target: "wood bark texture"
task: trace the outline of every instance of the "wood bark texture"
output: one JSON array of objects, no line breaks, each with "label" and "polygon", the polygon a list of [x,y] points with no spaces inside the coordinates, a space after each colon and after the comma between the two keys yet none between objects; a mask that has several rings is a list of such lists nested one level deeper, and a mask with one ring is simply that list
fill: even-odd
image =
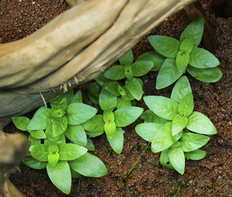
[{"label": "wood bark texture", "polygon": [[146,34],[165,19],[185,6],[196,0],[116,0],[89,0],[75,6],[58,16],[49,23],[31,35],[21,40],[14,42],[0,45],[0,116],[0,121],[6,125],[13,116],[24,114],[42,105],[43,101],[40,94],[44,95],[45,100],[47,101],[61,93],[60,88],[64,91],[70,88],[97,77],[131,48]]}]

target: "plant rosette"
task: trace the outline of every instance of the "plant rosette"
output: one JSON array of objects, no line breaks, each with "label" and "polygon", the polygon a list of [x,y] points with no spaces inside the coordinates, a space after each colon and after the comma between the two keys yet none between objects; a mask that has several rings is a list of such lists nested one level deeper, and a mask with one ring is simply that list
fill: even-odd
[{"label": "plant rosette", "polygon": [[103,87],[99,96],[99,104],[102,110],[103,110],[103,114],[99,114],[82,124],[83,128],[87,131],[87,135],[91,137],[95,137],[100,135],[105,132],[108,141],[113,150],[118,154],[122,153],[124,138],[123,131],[122,127],[125,127],[131,124],[142,114],[144,108],[130,106],[128,107],[123,107],[116,110],[115,109],[117,105],[118,101],[117,96],[114,95],[109,92],[104,88]]},{"label": "plant rosette", "polygon": [[207,143],[210,139],[208,136],[201,135],[201,134],[212,135],[217,133],[216,129],[212,122],[206,116],[199,112],[193,111],[194,105],[192,91],[188,80],[185,75],[178,80],[173,89],[171,94],[171,98],[167,98],[162,96],[144,96],[144,103],[148,106],[149,110],[143,113],[141,117],[146,122],[137,125],[135,129],[138,135],[147,141],[151,142],[151,150],[155,153],[161,152],[160,159],[161,164],[169,168],[174,169],[183,175],[185,168],[185,159],[199,160],[205,157],[206,153],[205,151],[199,149]]},{"label": "plant rosette", "polygon": [[[71,190],[71,178],[77,178],[81,175],[93,177],[100,177],[107,174],[107,170],[103,162],[95,156],[87,152],[89,150],[94,150],[94,146],[90,138],[88,138],[84,129],[81,125],[85,122],[94,117],[97,112],[95,108],[82,103],[82,96],[80,90],[74,95],[73,90],[70,91],[57,97],[51,101],[51,109],[49,108],[42,107],[38,109],[31,120],[26,117],[12,117],[13,122],[17,128],[23,131],[28,131],[30,134],[28,139],[31,143],[29,150],[31,152],[31,156],[24,158],[24,163],[28,166],[35,169],[42,169],[46,167],[49,178],[56,187],[66,194],[69,194]],[[71,142],[66,143],[67,139]],[[43,139],[43,144],[41,140],[41,139]]]},{"label": "plant rosette", "polygon": [[[148,37],[149,42],[155,50],[157,52],[162,56],[160,57],[154,52],[149,52],[149,54],[144,54],[142,59],[149,60],[154,58],[159,60],[158,69],[162,61],[162,65],[159,70],[157,78],[156,87],[157,89],[161,89],[166,87],[170,85],[176,81],[181,75],[187,71],[190,75],[201,81],[206,82],[216,82],[222,77],[222,73],[217,67],[220,62],[213,54],[206,50],[201,48],[197,47],[200,43],[202,38],[204,27],[204,18],[198,18],[198,19],[189,24],[182,33],[180,37],[180,41],[174,38],[166,36],[157,35]],[[161,57],[164,56],[165,60]]]}]

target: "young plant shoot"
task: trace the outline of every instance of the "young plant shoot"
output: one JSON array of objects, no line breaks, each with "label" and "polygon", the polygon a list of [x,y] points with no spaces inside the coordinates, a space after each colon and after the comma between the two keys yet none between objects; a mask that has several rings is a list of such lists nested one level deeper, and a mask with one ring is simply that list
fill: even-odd
[{"label": "young plant shoot", "polygon": [[87,152],[88,150],[94,150],[94,146],[90,138],[88,138],[84,129],[81,125],[93,117],[97,114],[97,109],[82,103],[82,96],[80,90],[74,95],[73,90],[70,91],[57,97],[50,102],[51,108],[42,107],[38,109],[31,120],[29,118],[21,116],[12,118],[13,122],[17,128],[23,131],[28,131],[30,134],[28,139],[31,143],[29,150],[31,152],[31,156],[24,158],[24,163],[30,167],[36,169],[41,169],[46,168],[49,177],[53,184],[65,194],[69,194],[71,190],[71,182],[72,178],[77,178],[81,175],[93,177],[99,177],[103,176],[108,172],[103,162],[95,156]]},{"label": "young plant shoot", "polygon": [[193,97],[189,81],[185,75],[178,80],[173,89],[171,94],[171,98],[167,98],[162,96],[144,96],[144,100],[149,109],[141,117],[145,119],[145,123],[137,125],[135,129],[138,135],[151,143],[151,150],[155,153],[161,152],[160,159],[161,164],[169,168],[177,170],[180,174],[184,174],[185,164],[185,158],[196,160],[202,159],[206,155],[205,151],[199,149],[207,143],[210,138],[200,134],[212,135],[217,133],[215,126],[213,124],[206,116],[199,112],[193,111],[194,105]]},{"label": "young plant shoot", "polygon": [[[156,85],[156,88],[159,89],[165,88],[175,82],[181,75],[187,71],[188,73],[197,79],[204,82],[216,82],[222,77],[222,73],[217,67],[219,63],[218,59],[212,54],[208,51],[204,49],[198,47],[201,41],[203,33],[204,27],[204,18],[198,18],[198,19],[189,24],[182,33],[180,37],[180,41],[174,38],[170,37],[157,35],[147,37],[154,50],[166,58],[163,63],[158,73]],[[150,51],[147,60],[153,56]]]}]

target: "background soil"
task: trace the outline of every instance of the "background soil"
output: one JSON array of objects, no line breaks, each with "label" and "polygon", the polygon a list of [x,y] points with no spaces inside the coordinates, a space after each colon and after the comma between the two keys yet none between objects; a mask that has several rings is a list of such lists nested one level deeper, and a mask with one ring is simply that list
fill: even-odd
[{"label": "background soil", "polygon": [[[71,196],[141,196],[232,196],[232,121],[231,117],[232,107],[231,97],[232,93],[232,18],[228,18],[216,17],[212,7],[212,1],[200,0],[202,7],[213,26],[214,32],[216,49],[213,53],[222,62],[219,66],[223,73],[223,77],[219,82],[211,84],[198,81],[187,74],[193,90],[195,109],[209,117],[217,128],[218,134],[213,136],[205,149],[207,153],[206,157],[202,160],[198,161],[186,161],[185,174],[182,176],[176,172],[163,167],[159,165],[159,154],[154,154],[149,149],[145,150],[147,143],[136,134],[134,128],[138,121],[129,127],[124,128],[125,132],[124,148],[122,154],[118,155],[110,151],[110,147],[104,135],[97,138],[93,139],[96,150],[92,153],[99,157],[105,164],[108,169],[108,174],[100,178],[93,178],[83,177],[79,180],[73,179],[72,186]],[[56,16],[69,8],[65,2],[61,4],[60,0],[28,0],[10,1],[0,0],[0,43],[5,43],[14,41],[27,36],[37,30]],[[16,172],[9,178],[20,191],[29,197],[33,196],[40,197],[48,197],[65,196],[50,181],[45,170],[34,170],[29,168],[23,164],[20,164],[21,172]],[[183,29],[190,23],[181,11],[169,18],[149,33],[148,35],[165,35],[174,37],[178,39]],[[152,72],[143,77],[145,95],[161,95],[169,97],[173,86],[159,91],[155,90],[155,83],[157,72]],[[133,49],[135,59],[143,53],[152,50],[145,36]],[[3,130],[7,132],[14,132],[18,131],[11,123]],[[142,155],[131,174],[127,176],[129,170],[142,153]],[[86,95],[86,83],[80,87],[84,96]],[[137,105],[146,107],[141,100]],[[85,102],[89,102],[85,97]]]}]

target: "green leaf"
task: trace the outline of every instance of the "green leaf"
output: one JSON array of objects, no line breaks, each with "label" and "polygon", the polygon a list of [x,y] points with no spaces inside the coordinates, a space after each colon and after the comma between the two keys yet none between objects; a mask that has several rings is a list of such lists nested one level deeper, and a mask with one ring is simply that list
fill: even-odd
[{"label": "green leaf", "polygon": [[122,88],[125,90],[126,94],[121,96],[123,97],[122,98],[128,101],[131,101],[135,99],[130,92],[126,86],[126,85]]},{"label": "green leaf", "polygon": [[50,153],[59,152],[59,148],[57,144],[50,144],[48,147],[49,154]]},{"label": "green leaf", "polygon": [[68,122],[68,124],[73,125],[81,124],[92,118],[97,112],[97,109],[88,105],[81,103],[73,103],[69,105],[68,106],[66,111]]},{"label": "green leaf", "polygon": [[49,124],[49,118],[51,111],[52,110],[48,108],[44,108],[40,110],[35,113],[33,117],[29,123],[27,127],[28,130],[35,130],[46,129],[47,127],[48,122]]},{"label": "green leaf", "polygon": [[219,61],[213,54],[206,50],[201,48],[196,47],[195,46],[190,54],[190,59],[189,64],[194,67],[197,68],[210,68],[218,66],[220,63]]},{"label": "green leaf", "polygon": [[194,160],[199,160],[203,159],[206,155],[206,151],[198,149],[197,150],[190,152],[185,153],[185,158],[189,160],[189,159]]},{"label": "green leaf", "polygon": [[180,42],[176,39],[171,37],[156,35],[154,36],[149,36],[148,39],[153,48],[162,55],[169,58],[175,58],[179,50],[180,44]]},{"label": "green leaf", "polygon": [[114,82],[109,82],[105,87],[106,90],[115,96],[120,96],[120,94],[118,89],[119,85],[121,87],[119,83],[116,81],[112,81]]},{"label": "green leaf", "polygon": [[148,73],[154,66],[154,63],[151,61],[138,61],[133,64],[132,65],[132,70],[135,77],[139,77],[144,75]]},{"label": "green leaf", "polygon": [[175,116],[174,117],[172,121],[172,134],[173,136],[177,134],[185,128],[188,123],[188,119],[187,117],[183,117],[178,114]]},{"label": "green leaf", "polygon": [[84,129],[81,125],[68,125],[68,126],[64,134],[65,134],[66,137],[74,143],[79,145],[83,146],[87,145],[87,137],[86,133]]},{"label": "green leaf", "polygon": [[115,132],[113,137],[112,138],[108,138],[107,136],[107,139],[110,144],[110,145],[114,151],[118,154],[120,154],[122,152],[124,139],[123,132],[121,128],[117,128]]},{"label": "green leaf", "polygon": [[151,148],[152,152],[157,153],[162,151],[168,148],[173,144],[175,143],[172,136],[172,124],[169,122],[165,124],[156,132],[152,141]]},{"label": "green leaf", "polygon": [[45,139],[46,137],[46,135],[43,130],[38,130],[34,131],[30,131],[31,138],[32,137],[36,139]]},{"label": "green leaf", "polygon": [[75,171],[85,176],[92,177],[100,177],[106,175],[108,171],[104,164],[100,159],[93,155],[89,153],[85,153],[84,155],[75,160],[69,162],[71,168]]},{"label": "green leaf", "polygon": [[71,168],[70,169],[72,178],[78,179],[81,178],[81,174],[80,174],[76,172]]},{"label": "green leaf", "polygon": [[164,124],[169,121],[160,117],[150,110],[145,110],[147,111],[143,112],[141,116],[139,117],[144,120],[145,123],[153,123]]},{"label": "green leaf", "polygon": [[120,64],[123,65],[132,64],[133,62],[133,57],[134,59],[132,50],[129,50],[127,53],[122,56],[119,60]]},{"label": "green leaf", "polygon": [[95,149],[95,147],[91,139],[88,137],[87,140],[87,145],[83,146],[89,150],[87,151],[94,151]]},{"label": "green leaf", "polygon": [[40,144],[41,144],[41,139],[37,139],[33,138],[30,134],[28,137],[28,139],[31,143],[31,145]]},{"label": "green leaf", "polygon": [[105,77],[112,80],[120,80],[124,78],[125,78],[125,76],[124,67],[121,65],[117,66],[113,66],[107,70],[104,74],[104,78]]},{"label": "green leaf", "polygon": [[105,77],[104,74],[100,75],[99,77],[95,78],[95,80],[101,87],[106,83],[113,81],[112,80]]},{"label": "green leaf", "polygon": [[210,137],[198,134],[196,134],[188,132],[183,134],[180,140],[181,144],[181,146],[184,152],[190,152],[198,149],[205,145],[210,139]]},{"label": "green leaf", "polygon": [[13,117],[12,120],[14,124],[18,129],[23,131],[27,131],[27,125],[29,124],[30,120],[30,119],[24,116],[21,116],[17,117]]},{"label": "green leaf", "polygon": [[114,114],[112,111],[113,110],[108,109],[104,111],[103,112],[103,121],[106,122],[114,122],[115,119]]},{"label": "green leaf", "polygon": [[128,80],[131,80],[133,78],[133,74],[132,67],[131,65],[125,65],[124,68],[125,75]]},{"label": "green leaf", "polygon": [[165,97],[161,96],[144,96],[144,98],[143,98],[145,103],[148,107],[151,110],[156,114],[161,117],[168,120],[172,120],[174,117],[178,112],[178,103],[175,101]]},{"label": "green leaf", "polygon": [[107,109],[111,109],[112,110],[116,107],[117,101],[117,97],[112,94],[106,90],[104,86],[103,87],[100,94],[99,99],[99,104],[100,106],[103,111]]},{"label": "green leaf", "polygon": [[31,168],[40,170],[41,169],[47,168],[46,167],[48,162],[42,162],[37,160],[31,156],[26,156],[25,158],[24,156],[23,163]]},{"label": "green leaf", "polygon": [[176,81],[183,73],[184,72],[179,72],[177,67],[176,65],[176,61],[175,59],[171,59],[167,58],[164,62],[161,68],[158,73],[158,75],[156,81],[156,89],[161,89],[166,87],[170,85]]},{"label": "green leaf", "polygon": [[183,51],[179,51],[177,54],[176,60],[176,64],[178,71],[182,73],[185,72],[186,69],[188,65],[190,58],[190,57],[189,53],[187,53]]},{"label": "green leaf", "polygon": [[149,51],[151,52],[147,52],[143,54],[137,58],[136,62],[141,61],[152,61],[154,64],[153,69],[152,67],[151,71],[158,71],[161,67],[163,63],[166,58],[160,54],[156,51]]},{"label": "green leaf", "polygon": [[169,153],[170,149],[165,149],[167,150],[162,151],[160,155],[160,161],[161,165],[162,165],[170,169],[174,169],[171,163],[170,162],[169,157]]},{"label": "green leaf", "polygon": [[74,92],[73,89],[70,89],[68,92],[64,93],[65,96],[67,100],[67,104],[70,104],[74,96]]},{"label": "green leaf", "polygon": [[99,97],[102,87],[103,86],[101,86],[96,82],[92,82],[94,83],[89,84],[87,87],[88,98],[90,99],[92,103],[97,104],[99,104]]},{"label": "green leaf", "polygon": [[129,125],[135,121],[142,113],[143,112],[143,108],[137,107],[125,107],[127,108],[122,108],[118,109],[114,112],[115,118],[115,122],[117,127],[125,127]]},{"label": "green leaf", "polygon": [[65,115],[65,111],[61,109],[57,109],[59,110],[52,110],[52,113],[51,111],[50,117],[55,118],[59,118],[64,116]]},{"label": "green leaf", "polygon": [[188,25],[182,33],[180,37],[180,42],[181,42],[186,38],[191,38],[193,40],[194,46],[198,46],[200,43],[202,38],[204,27],[204,18],[202,17],[200,18],[199,18]]},{"label": "green leaf", "polygon": [[82,94],[81,90],[80,90],[78,91],[77,91],[75,95],[73,97],[71,101],[71,103],[83,103]]},{"label": "green leaf", "polygon": [[126,85],[125,85],[128,90],[131,94],[136,100],[141,100],[143,93],[144,93],[143,88],[143,87],[137,78],[132,78],[132,80],[128,80],[126,81]]},{"label": "green leaf", "polygon": [[103,133],[104,131],[104,126],[103,115],[97,114],[99,115],[96,115],[92,118],[84,123],[82,125],[85,130],[90,132]]},{"label": "green leaf", "polygon": [[180,103],[181,101],[184,97],[186,95],[189,93],[192,93],[192,90],[189,82],[187,77],[185,76],[181,76],[183,77],[180,77],[173,88],[171,94],[171,99],[176,101],[176,102]]},{"label": "green leaf", "polygon": [[132,106],[131,105],[131,101],[127,100],[123,99],[125,98],[120,97],[117,99],[117,103],[116,108],[118,109],[128,107]]},{"label": "green leaf", "polygon": [[71,173],[69,165],[67,161],[59,161],[55,167],[52,167],[49,163],[47,166],[47,172],[50,179],[55,186],[64,193],[68,195],[70,193],[71,189]]},{"label": "green leaf", "polygon": [[57,152],[53,152],[55,153],[50,153],[48,156],[48,163],[53,167],[55,167],[59,160],[59,153]]},{"label": "green leaf", "polygon": [[195,68],[191,66],[188,66],[187,68],[187,72],[192,76],[198,80],[203,81],[201,82],[206,82],[211,83],[219,81],[219,80],[222,76],[222,73],[219,68],[216,67],[212,68],[207,68],[203,69]]},{"label": "green leaf", "polygon": [[85,154],[87,151],[87,149],[85,147],[77,145],[77,144],[68,143],[66,144],[62,144],[59,146],[60,152],[59,151],[60,156],[60,160],[74,160]]},{"label": "green leaf", "polygon": [[181,147],[177,147],[179,148],[171,148],[168,155],[169,155],[170,162],[176,171],[183,175],[184,174],[185,166],[185,158],[183,150],[182,151]]},{"label": "green leaf", "polygon": [[56,137],[54,137],[53,133],[52,126],[50,123],[48,127],[45,131],[46,137],[46,139],[44,139],[44,144],[50,144],[55,143],[59,145],[60,144],[66,143],[66,140],[64,134],[62,134]]},{"label": "green leaf", "polygon": [[116,130],[116,125],[114,121],[108,121],[110,122],[105,122],[104,126],[104,130],[108,138],[111,138],[109,139],[113,138],[114,135]]},{"label": "green leaf", "polygon": [[68,122],[67,117],[66,116],[59,118],[55,118],[52,120],[52,124],[53,136],[56,137],[64,133],[67,128]]},{"label": "green leaf", "polygon": [[180,115],[183,116],[188,116],[193,112],[194,106],[194,102],[192,92],[191,94],[190,92],[186,94],[181,101],[180,101],[178,110]]},{"label": "green leaf", "polygon": [[43,161],[48,161],[48,156],[49,152],[48,149],[48,145],[42,144],[35,144],[37,145],[32,145],[30,148],[32,158],[33,156],[36,160]]},{"label": "green leaf", "polygon": [[53,99],[50,103],[52,109],[55,110],[61,109],[65,111],[67,106],[67,100],[65,95],[63,94],[61,95],[60,95]]},{"label": "green leaf", "polygon": [[212,135],[217,133],[216,129],[212,122],[209,119],[209,118],[202,114],[202,113],[194,111],[189,117],[189,121],[187,127],[189,130],[197,133],[209,135]]},{"label": "green leaf", "polygon": [[192,50],[193,48],[193,43],[194,45],[192,38],[190,37],[191,38],[186,38],[181,42],[180,47],[180,51],[184,51],[184,52],[189,54]]},{"label": "green leaf", "polygon": [[136,125],[135,130],[138,135],[142,138],[147,141],[152,142],[153,139],[157,131],[163,126],[162,124],[152,123],[143,123]]}]

